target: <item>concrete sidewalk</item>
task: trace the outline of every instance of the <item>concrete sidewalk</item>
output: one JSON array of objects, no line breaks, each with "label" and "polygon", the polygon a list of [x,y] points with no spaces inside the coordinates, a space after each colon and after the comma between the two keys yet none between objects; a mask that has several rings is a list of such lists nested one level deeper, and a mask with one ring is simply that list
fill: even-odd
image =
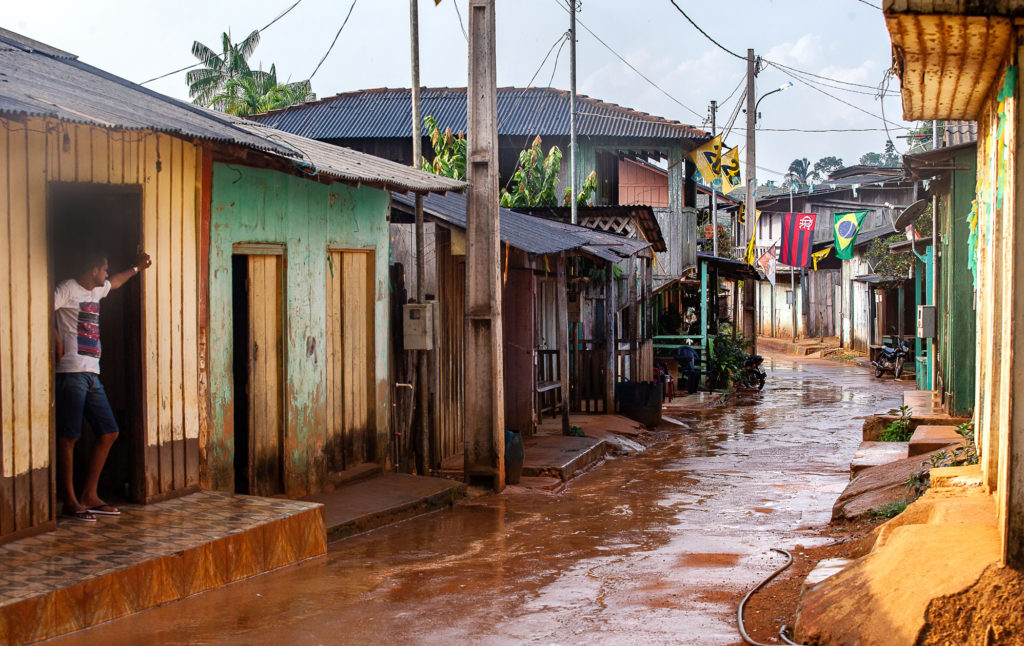
[{"label": "concrete sidewalk", "polygon": [[426,477],[389,472],[377,472],[357,481],[344,485],[330,492],[309,496],[303,500],[322,504],[328,541],[337,540],[445,507],[451,507],[466,491],[466,484],[445,478]]},{"label": "concrete sidewalk", "polygon": [[828,337],[824,339],[814,338],[798,338],[794,343],[791,337],[776,337],[758,336],[756,341],[758,353],[770,352],[802,356],[806,356],[839,346],[838,339]]}]

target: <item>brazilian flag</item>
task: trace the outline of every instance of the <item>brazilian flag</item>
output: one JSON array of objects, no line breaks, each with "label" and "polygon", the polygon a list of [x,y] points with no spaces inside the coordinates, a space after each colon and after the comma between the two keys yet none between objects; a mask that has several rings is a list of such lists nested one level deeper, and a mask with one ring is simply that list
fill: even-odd
[{"label": "brazilian flag", "polygon": [[864,219],[868,211],[853,211],[855,212],[834,213],[834,242],[837,259],[849,259],[853,258],[854,243]]}]

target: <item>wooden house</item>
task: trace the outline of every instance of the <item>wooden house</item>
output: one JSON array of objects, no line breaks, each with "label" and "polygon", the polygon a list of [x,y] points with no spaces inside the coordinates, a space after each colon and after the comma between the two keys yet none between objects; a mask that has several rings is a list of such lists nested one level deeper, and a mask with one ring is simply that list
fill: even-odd
[{"label": "wooden house", "polygon": [[[388,190],[458,190],[463,185],[356,153],[277,133],[158,94],[78,61],[74,55],[0,29],[0,175],[5,187],[0,203],[0,369],[0,541],[55,527],[56,509],[53,414],[52,297],[54,282],[74,275],[75,248],[102,244],[113,269],[130,265],[141,247],[151,255],[154,266],[103,301],[103,380],[121,431],[100,485],[132,501],[149,502],[210,486],[233,489],[236,452],[230,441],[239,404],[231,398],[233,341],[240,340],[262,358],[280,351],[261,376],[274,393],[248,412],[249,419],[274,420],[280,451],[279,479],[266,488],[249,483],[247,491],[298,495],[319,485],[331,459],[308,459],[369,417],[376,435],[387,399],[386,375],[374,360],[387,337],[376,330],[387,309],[375,307],[386,288]],[[360,421],[346,426],[354,413],[326,376],[329,364],[346,376],[361,361],[370,363]],[[244,257],[249,286],[264,289],[245,302],[247,320],[265,325],[235,339],[232,319],[236,255]],[[362,271],[358,313],[327,308],[347,286],[328,281],[329,267],[340,263]],[[345,341],[326,333],[340,328],[339,317],[363,320],[377,346],[352,364]],[[344,408],[331,437],[321,433],[338,404]],[[282,208],[282,190],[297,206]],[[293,369],[293,362],[305,362],[312,367]],[[270,297],[288,295],[288,304]]]},{"label": "wooden house", "polygon": [[[614,411],[614,382],[627,377],[615,363],[624,353],[608,354],[608,337],[622,338],[628,318],[616,293],[627,292],[627,278],[613,279],[617,262],[650,262],[650,243],[608,233],[499,208],[502,264],[502,317],[506,426],[531,435],[544,415],[560,414],[567,431],[569,411]],[[463,438],[462,395],[472,380],[471,367],[465,366],[461,355],[464,313],[466,199],[461,194],[429,195],[424,200],[424,215],[433,226],[433,254],[428,253],[437,280],[427,290],[436,297],[438,312],[434,418],[437,431],[432,454],[438,463],[461,455]],[[392,228],[408,227],[415,206],[411,197],[393,195]],[[409,261],[403,254],[395,253],[395,262]]]}]

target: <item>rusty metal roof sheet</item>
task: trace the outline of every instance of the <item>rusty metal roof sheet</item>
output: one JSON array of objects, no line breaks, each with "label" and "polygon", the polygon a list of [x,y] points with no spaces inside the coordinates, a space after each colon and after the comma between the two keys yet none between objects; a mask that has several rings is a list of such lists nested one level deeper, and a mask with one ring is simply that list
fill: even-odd
[{"label": "rusty metal roof sheet", "polygon": [[[604,260],[615,261],[634,254],[651,245],[619,236],[516,212],[499,206],[499,237],[502,242],[528,253],[539,255],[553,254],[565,251],[579,251]],[[466,195],[452,193],[447,195],[426,195],[423,200],[424,213],[462,229],[466,229]],[[415,204],[413,196],[392,194],[393,203],[410,213]]]},{"label": "rusty metal roof sheet", "polygon": [[[314,139],[408,138],[411,121],[411,91],[406,88],[378,88],[344,93],[251,117],[269,125]],[[695,127],[582,95],[577,95],[577,132],[578,136],[676,140],[680,139],[703,140],[710,137],[707,133]],[[569,136],[569,93],[559,89],[543,87],[515,88],[498,88],[498,135],[503,136]],[[421,111],[424,116],[433,116],[441,128],[451,128],[453,132],[466,130],[466,88],[423,88],[421,95]],[[428,136],[424,126],[423,135]]]},{"label": "rusty metal roof sheet", "polygon": [[0,115],[32,116],[121,130],[149,130],[187,137],[230,143],[283,157],[314,173],[319,172],[345,181],[375,184],[392,189],[417,192],[462,190],[466,184],[350,150],[324,144],[168,97],[81,62],[73,55],[0,28]]},{"label": "rusty metal roof sheet", "polygon": [[966,15],[954,13],[931,13],[937,3],[888,0],[885,7],[885,21],[892,40],[894,65],[900,79],[904,120],[940,119],[947,120],[963,119],[972,120],[978,117],[994,83],[1002,71],[1003,59],[1011,40],[1012,19],[996,15]]}]

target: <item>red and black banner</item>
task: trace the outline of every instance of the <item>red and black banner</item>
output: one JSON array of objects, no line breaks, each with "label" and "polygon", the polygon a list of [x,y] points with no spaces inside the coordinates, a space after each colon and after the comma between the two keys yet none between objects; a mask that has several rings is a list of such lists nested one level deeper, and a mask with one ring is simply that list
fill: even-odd
[{"label": "red and black banner", "polygon": [[816,213],[785,213],[783,223],[782,247],[779,260],[782,264],[797,267],[807,267],[811,265],[811,254],[816,217]]}]

